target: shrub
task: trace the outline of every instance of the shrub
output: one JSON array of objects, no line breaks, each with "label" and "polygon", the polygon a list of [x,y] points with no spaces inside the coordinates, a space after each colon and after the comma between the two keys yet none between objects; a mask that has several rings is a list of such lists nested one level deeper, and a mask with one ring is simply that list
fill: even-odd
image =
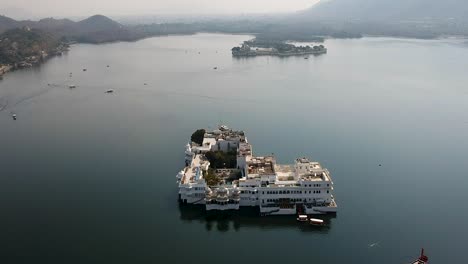
[{"label": "shrub", "polygon": [[208,169],[208,171],[205,171],[204,174],[205,175],[204,177],[206,182],[208,186],[215,186],[220,184],[222,180],[221,179],[221,178],[216,175],[214,171],[214,169]]},{"label": "shrub", "polygon": [[236,151],[223,152],[221,151],[210,151],[205,154],[205,155],[208,160],[210,163],[210,167],[215,168],[236,168],[236,162],[237,164],[236,155]]},{"label": "shrub", "polygon": [[202,145],[205,132],[206,132],[205,129],[197,129],[191,136],[191,141],[196,143],[200,145]]}]

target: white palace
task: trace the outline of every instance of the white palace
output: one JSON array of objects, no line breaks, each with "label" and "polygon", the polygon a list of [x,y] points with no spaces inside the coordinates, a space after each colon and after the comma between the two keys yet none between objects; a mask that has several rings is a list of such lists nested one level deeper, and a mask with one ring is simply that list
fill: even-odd
[{"label": "white palace", "polygon": [[[333,194],[333,182],[329,171],[317,162],[311,161],[307,158],[297,158],[293,164],[287,165],[277,164],[274,156],[254,156],[252,149],[243,131],[234,131],[225,126],[221,126],[212,132],[205,132],[202,144],[188,143],[185,150],[185,161],[186,167],[177,174],[177,181],[179,185],[179,201],[185,204],[199,204],[204,205],[207,211],[214,210],[238,210],[242,206],[258,207],[261,215],[323,214],[337,212],[337,206]],[[235,155],[236,166],[232,168],[211,168],[209,159],[207,157],[209,152],[221,152]],[[216,184],[209,185],[208,175],[217,178]]]}]

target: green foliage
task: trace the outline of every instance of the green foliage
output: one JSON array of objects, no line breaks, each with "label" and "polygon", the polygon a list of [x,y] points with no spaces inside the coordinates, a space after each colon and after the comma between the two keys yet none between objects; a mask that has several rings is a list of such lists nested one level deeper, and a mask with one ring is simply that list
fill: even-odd
[{"label": "green foliage", "polygon": [[0,35],[0,64],[12,64],[20,61],[27,57],[34,56],[41,56],[41,51],[50,52],[58,46],[60,42],[50,35],[42,31],[34,29],[31,30],[18,28],[9,30]]},{"label": "green foliage", "polygon": [[206,170],[204,173],[205,176],[204,177],[206,182],[208,186],[215,186],[220,184],[222,180],[222,179],[215,174],[214,169],[209,168],[207,172]]},{"label": "green foliage", "polygon": [[[261,38],[257,38],[247,41],[244,42],[245,44],[251,46],[249,47],[268,48],[273,48],[280,52],[304,52],[311,51],[312,47],[307,45],[305,46],[297,46],[284,42],[284,41]],[[318,49],[324,46],[314,46],[314,49]]]},{"label": "green foliage", "polygon": [[263,39],[255,38],[255,39],[247,41],[244,43],[252,47],[267,48],[274,48],[280,51],[293,50],[295,46],[290,44],[288,44],[282,41],[267,39]]},{"label": "green foliage", "polygon": [[206,131],[204,130],[206,129],[197,129],[191,136],[191,141],[196,143],[200,145],[202,145],[204,136]]},{"label": "green foliage", "polygon": [[210,163],[210,167],[217,169],[220,168],[236,168],[237,159],[236,158],[236,151],[222,152],[224,151],[210,151],[205,154],[206,158],[208,159]]}]

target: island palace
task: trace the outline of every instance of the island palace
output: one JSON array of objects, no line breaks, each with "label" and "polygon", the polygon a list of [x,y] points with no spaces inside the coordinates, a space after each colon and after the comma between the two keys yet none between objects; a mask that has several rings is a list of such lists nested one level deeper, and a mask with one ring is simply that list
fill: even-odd
[{"label": "island palace", "polygon": [[329,171],[318,163],[305,158],[297,158],[293,164],[283,165],[277,163],[274,156],[254,156],[252,146],[247,140],[244,131],[234,131],[225,126],[221,126],[217,129],[210,132],[203,130],[199,143],[191,142],[186,145],[185,154],[185,168],[176,175],[179,188],[179,201],[184,204],[197,204],[202,205],[209,211],[239,210],[240,207],[258,207],[260,215],[326,214],[327,213],[337,213],[337,205],[332,194],[333,188],[333,182]]}]

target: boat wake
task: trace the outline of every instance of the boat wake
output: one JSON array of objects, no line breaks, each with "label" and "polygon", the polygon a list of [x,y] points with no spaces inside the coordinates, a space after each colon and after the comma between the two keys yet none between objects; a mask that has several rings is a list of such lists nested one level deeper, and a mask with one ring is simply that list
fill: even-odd
[{"label": "boat wake", "polygon": [[369,244],[368,247],[370,248],[377,247],[379,244],[379,242],[374,242],[376,243]]},{"label": "boat wake", "polygon": [[36,98],[41,96],[47,93],[55,87],[52,86],[40,91],[33,93],[30,94],[21,98],[13,104],[12,103],[11,107],[14,107],[18,105]]},{"label": "boat wake", "polygon": [[5,109],[7,108],[8,104],[8,100],[3,98],[0,98],[0,112],[1,112]]}]

